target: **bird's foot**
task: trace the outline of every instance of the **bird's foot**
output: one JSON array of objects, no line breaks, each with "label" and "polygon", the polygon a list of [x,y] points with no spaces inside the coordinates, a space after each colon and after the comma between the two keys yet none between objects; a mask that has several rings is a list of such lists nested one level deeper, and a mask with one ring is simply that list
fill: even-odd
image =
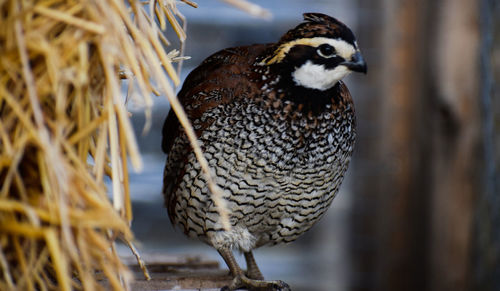
[{"label": "bird's foot", "polygon": [[253,291],[291,291],[291,290],[288,284],[280,280],[272,281],[259,280],[251,279],[244,275],[240,275],[235,277],[229,286],[224,286],[220,291],[226,291],[235,290],[243,288]]}]

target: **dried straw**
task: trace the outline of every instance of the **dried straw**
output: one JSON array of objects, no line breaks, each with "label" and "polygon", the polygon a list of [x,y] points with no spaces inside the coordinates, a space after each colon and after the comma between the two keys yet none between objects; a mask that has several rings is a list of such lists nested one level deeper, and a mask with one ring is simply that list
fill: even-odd
[{"label": "dried straw", "polygon": [[246,0],[220,0],[239,9],[255,17],[257,17],[265,19],[269,19],[273,16],[269,10],[265,9],[258,5],[250,2]]},{"label": "dried straw", "polygon": [[[123,1],[74,1],[52,0],[48,1],[0,1],[0,154],[0,290],[103,289],[95,272],[100,272],[113,289],[123,289],[131,279],[129,271],[118,258],[113,246],[114,239],[121,236],[130,246],[133,238],[129,225],[132,218],[128,181],[128,159],[136,170],[142,169],[142,162],[120,89],[119,71],[129,71],[133,76],[133,83],[141,93],[148,114],[153,103],[150,94],[153,90],[152,83],[160,84],[163,93],[170,99],[175,99],[169,80],[178,85],[179,79],[162,44],[166,41],[140,1],[130,1],[128,8]],[[157,17],[167,18],[180,37],[185,38],[185,34],[175,17],[177,13],[174,1],[151,2],[149,6],[158,9]],[[108,198],[105,183],[106,175],[112,179],[112,200]]]},{"label": "dried straw", "polygon": [[[129,77],[132,89],[139,91],[148,120],[146,130],[149,125],[152,103],[151,93],[164,93],[184,127],[202,167],[226,228],[230,228],[222,194],[214,182],[195,135],[175,95],[171,84],[179,85],[178,75],[172,63],[175,53],[166,54],[165,48],[169,43],[161,33],[168,22],[182,42],[186,37],[184,26],[176,19],[185,19],[177,10],[175,0],[153,1],[121,0],[80,1],[50,0],[0,1],[0,120],[0,290],[69,290],[73,289],[100,290],[104,278],[113,289],[120,290],[127,287],[131,279],[130,273],[120,260],[114,249],[114,240],[119,236],[135,251],[130,225],[132,218],[128,180],[128,161],[138,172],[143,166],[120,87],[120,79]],[[108,175],[112,181],[112,198],[107,197],[105,179]],[[197,6],[193,1],[183,0],[187,5]]]}]

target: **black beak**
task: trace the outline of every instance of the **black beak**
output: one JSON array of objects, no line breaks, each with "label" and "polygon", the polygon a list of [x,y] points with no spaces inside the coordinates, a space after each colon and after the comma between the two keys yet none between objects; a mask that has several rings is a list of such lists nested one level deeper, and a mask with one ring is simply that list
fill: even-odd
[{"label": "black beak", "polygon": [[352,60],[343,62],[339,65],[343,65],[345,66],[352,71],[358,72],[367,73],[367,66],[360,52],[358,51],[352,56]]}]

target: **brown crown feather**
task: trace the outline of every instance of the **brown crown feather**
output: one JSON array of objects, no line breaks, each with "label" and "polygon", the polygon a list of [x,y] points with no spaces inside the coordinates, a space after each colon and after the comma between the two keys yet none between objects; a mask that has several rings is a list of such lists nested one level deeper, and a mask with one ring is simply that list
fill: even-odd
[{"label": "brown crown feather", "polygon": [[284,43],[302,38],[322,37],[335,38],[341,38],[353,44],[355,39],[352,32],[346,25],[335,18],[321,13],[304,13],[303,16],[305,21],[300,24],[293,29],[289,30],[280,40],[279,43]]}]

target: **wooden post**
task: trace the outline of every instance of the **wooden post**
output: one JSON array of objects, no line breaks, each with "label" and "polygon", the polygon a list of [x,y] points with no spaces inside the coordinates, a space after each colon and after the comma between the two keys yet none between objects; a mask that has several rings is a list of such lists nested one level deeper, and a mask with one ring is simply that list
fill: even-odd
[{"label": "wooden post", "polygon": [[[363,251],[353,246],[354,259],[353,290],[467,290],[471,282],[471,264],[474,218],[477,198],[483,188],[484,164],[480,89],[479,45],[480,39],[479,18],[479,6],[476,0],[429,0],[421,1],[399,0],[359,0],[362,13],[360,28],[360,43],[372,49],[368,60],[371,75],[375,72],[376,76],[358,83],[366,85],[360,91],[375,99],[378,106],[361,107],[359,119],[360,128],[359,157],[355,157],[353,173],[362,178],[355,184],[370,183],[374,184],[355,187],[354,232],[364,232],[354,234],[352,242],[356,246],[356,236],[366,238]],[[365,123],[377,122],[375,132],[363,129]],[[371,17],[381,17],[380,30],[372,25]],[[361,37],[370,34],[368,45]],[[370,64],[373,57],[378,68]],[[365,4],[373,10],[367,12]],[[371,133],[373,137],[362,136]]]},{"label": "wooden post", "polygon": [[432,147],[432,167],[433,171],[430,196],[431,216],[429,228],[430,236],[429,243],[430,259],[428,273],[431,290],[466,290],[470,283],[472,234],[476,198],[481,190],[481,180],[484,173],[481,152],[481,127],[479,79],[479,6],[476,0],[442,0],[437,6],[435,34],[431,42],[437,44],[430,60],[432,64],[430,73],[434,73],[428,81],[431,85],[429,105],[431,110],[433,122]]}]

